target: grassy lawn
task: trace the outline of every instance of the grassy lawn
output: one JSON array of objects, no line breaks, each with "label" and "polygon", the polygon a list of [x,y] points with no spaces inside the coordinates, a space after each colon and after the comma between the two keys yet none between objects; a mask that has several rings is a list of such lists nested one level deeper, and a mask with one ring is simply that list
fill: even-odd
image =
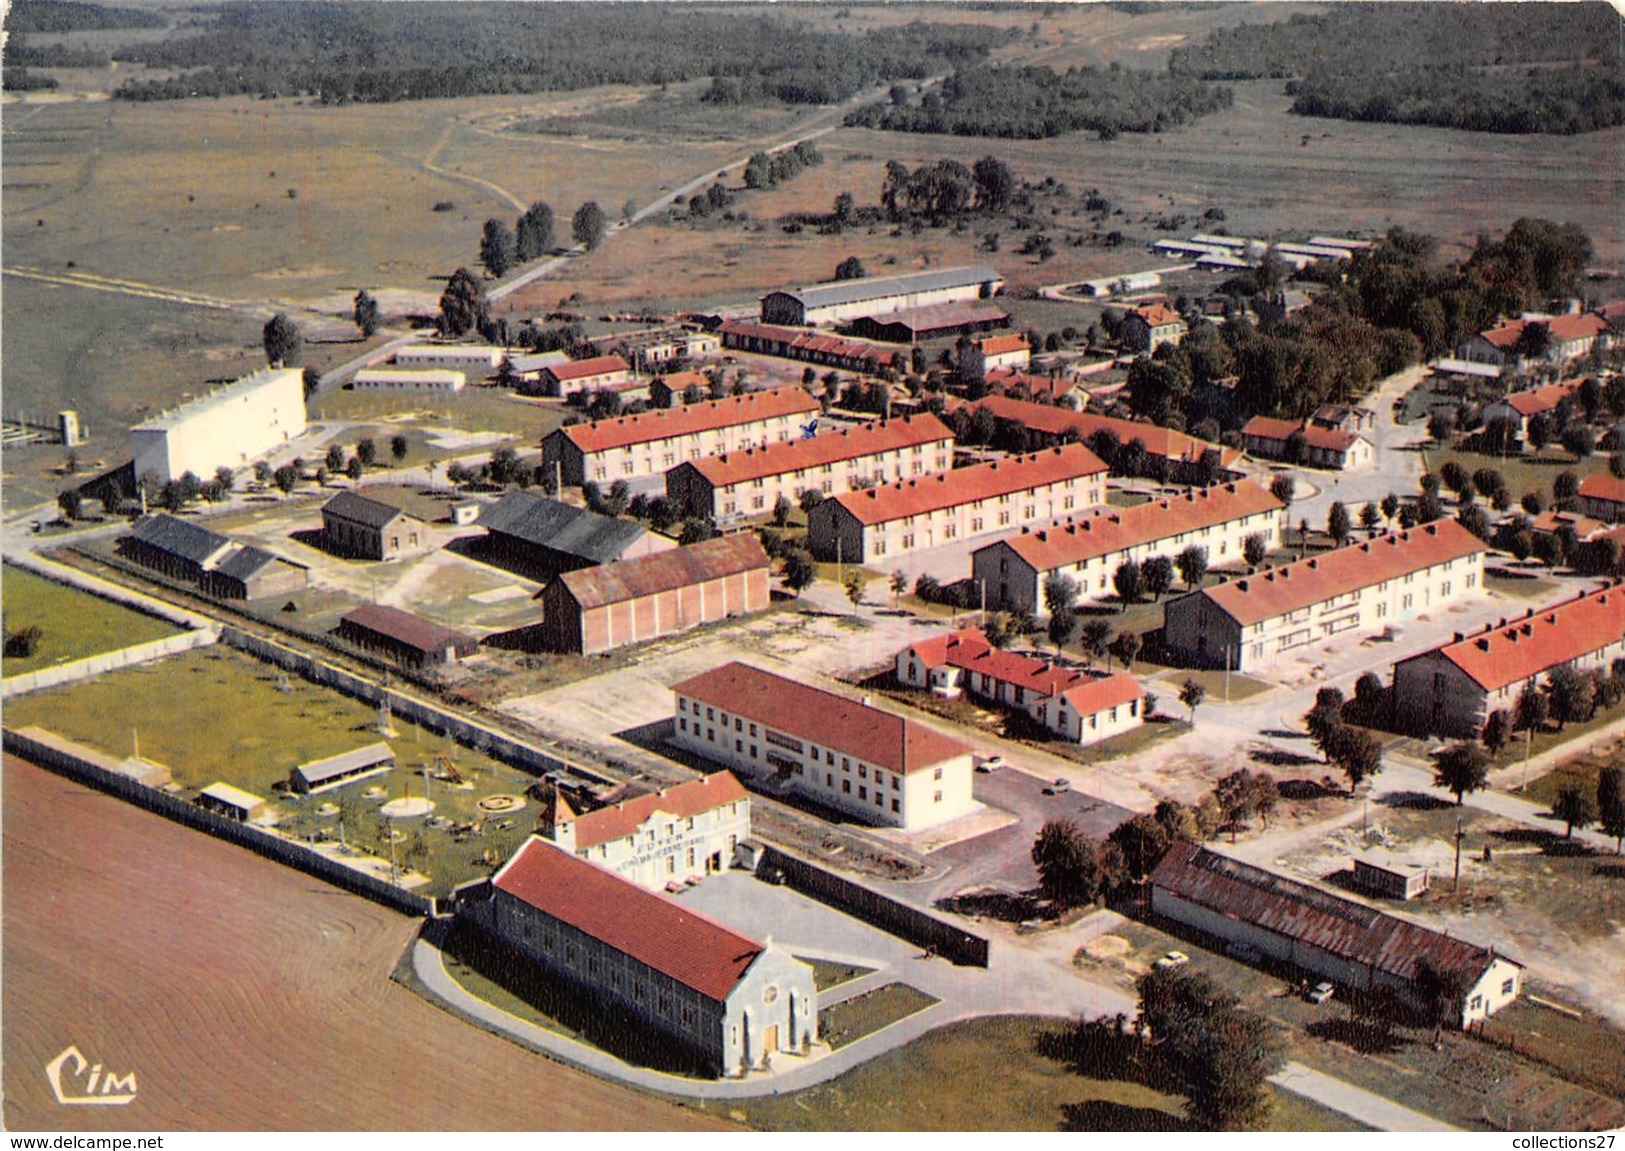
[{"label": "grassy lawn", "polygon": [[[70,686],[31,694],[8,704],[6,718],[10,726],[38,725],[113,755],[126,754],[138,736],[142,755],[169,766],[177,783],[192,792],[220,779],[271,799],[296,764],[377,742],[375,710],[360,701],[293,676],[281,677],[274,668],[220,645],[138,667],[125,669]],[[396,848],[403,861],[432,878],[427,893],[446,893],[456,884],[488,874],[491,859],[504,860],[529,832],[533,812],[487,821],[475,804],[490,794],[523,794],[533,777],[396,717],[398,736],[387,738],[399,757],[396,769],[307,799],[277,798],[282,830],[295,836],[337,839],[341,817],[347,843],[388,859],[387,828],[377,812],[388,799],[425,793],[423,770],[443,754],[472,785],[461,789],[436,781],[427,785],[438,818],[472,826],[459,833],[415,819],[401,822]],[[344,809],[344,814],[319,810],[330,804]],[[365,795],[376,786],[383,794]]]},{"label": "grassy lawn", "polygon": [[[1435,473],[1449,460],[1454,460],[1470,474],[1479,469],[1488,468],[1500,472],[1515,501],[1529,491],[1539,492],[1549,503],[1551,483],[1562,471],[1573,471],[1581,480],[1593,473],[1606,472],[1607,455],[1596,454],[1585,460],[1578,460],[1559,446],[1549,446],[1541,452],[1527,452],[1521,455],[1505,457],[1468,452],[1455,447],[1445,448],[1431,447],[1423,452],[1424,467]],[[1487,494],[1481,494],[1480,503],[1487,501]]]},{"label": "grassy lawn", "polygon": [[180,629],[167,622],[45,578],[9,564],[0,569],[0,598],[4,604],[4,625],[7,630],[19,630],[36,625],[43,635],[33,656],[4,659],[4,675],[11,677],[176,634]]},{"label": "grassy lawn", "polygon": [[[943,1027],[826,1083],[800,1092],[741,1101],[738,1106],[752,1126],[772,1130],[807,1131],[1061,1131],[1186,1131],[1179,1097],[1137,1083],[1088,1078],[1051,1053],[1071,1024],[1063,1020],[1029,1016],[1006,1016],[970,1020]],[[1288,1093],[1276,1091],[1270,1130],[1354,1131],[1364,1129],[1346,1117]]]},{"label": "grassy lawn", "polygon": [[[1203,705],[1225,703],[1227,674],[1221,670],[1176,670],[1156,681],[1155,686],[1166,688],[1167,692],[1160,701],[1160,706],[1171,715],[1185,710],[1178,700],[1178,693],[1187,679],[1194,680],[1205,688],[1206,694]],[[1228,690],[1229,702],[1238,703],[1263,694],[1273,689],[1275,685],[1232,671],[1228,677]]]},{"label": "grassy lawn", "polygon": [[843,962],[798,955],[795,958],[811,966],[816,990],[825,991],[853,981],[873,973],[875,969]]},{"label": "grassy lawn", "polygon": [[936,998],[903,983],[891,983],[819,1011],[819,1036],[833,1049],[838,1049],[913,1015],[939,1002]]},{"label": "grassy lawn", "polygon": [[[531,445],[562,424],[572,410],[559,403],[548,404],[513,398],[503,389],[471,386],[451,396],[414,395],[405,397],[379,392],[337,390],[325,392],[311,404],[311,421],[377,421],[380,426],[374,431],[383,455],[387,456],[389,434],[407,429],[413,450],[406,460],[406,466],[421,466],[427,459],[421,454],[427,437],[449,430],[504,433]],[[480,449],[465,449],[455,454],[472,454]]]},{"label": "grassy lawn", "polygon": [[[1608,747],[1564,763],[1528,781],[1525,797],[1534,802],[1549,804],[1555,801],[1563,787],[1577,783],[1594,795],[1599,770],[1606,763],[1621,763],[1621,746],[1617,743]],[[1612,709],[1600,709],[1593,718],[1582,723],[1568,723],[1561,731],[1548,727],[1536,733],[1532,741],[1531,758],[1584,738],[1620,719],[1625,713],[1625,706]],[[1521,763],[1525,755],[1524,733],[1516,733],[1512,743],[1499,755],[1500,762],[1509,766]],[[1523,774],[1520,769],[1517,778],[1522,782]]]},{"label": "grassy lawn", "polygon": [[1498,567],[1486,569],[1485,590],[1511,597],[1530,600],[1537,604],[1549,602],[1566,594],[1565,586],[1554,580],[1543,578],[1535,573],[1542,569],[1536,568],[1519,568],[1514,571]]}]

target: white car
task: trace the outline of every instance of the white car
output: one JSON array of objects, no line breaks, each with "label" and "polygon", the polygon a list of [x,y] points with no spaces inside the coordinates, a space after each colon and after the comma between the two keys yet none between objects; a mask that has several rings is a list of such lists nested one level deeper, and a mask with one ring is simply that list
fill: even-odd
[{"label": "white car", "polygon": [[1170,950],[1162,957],[1155,961],[1155,966],[1159,968],[1172,968],[1182,966],[1189,962],[1189,956],[1181,951],[1175,950]]},{"label": "white car", "polygon": [[982,756],[978,754],[975,758],[977,772],[984,773],[989,773],[1001,770],[1005,765],[1003,758],[999,755]]},{"label": "white car", "polygon": [[1333,997],[1335,989],[1332,983],[1323,981],[1317,984],[1308,995],[1309,1002],[1316,1004],[1321,1004]]}]

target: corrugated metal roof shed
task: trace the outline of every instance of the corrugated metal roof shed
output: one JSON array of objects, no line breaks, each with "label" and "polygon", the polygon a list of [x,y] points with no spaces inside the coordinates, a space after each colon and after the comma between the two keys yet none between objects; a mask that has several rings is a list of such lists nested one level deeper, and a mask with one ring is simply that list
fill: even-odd
[{"label": "corrugated metal roof shed", "polygon": [[396,755],[386,742],[379,742],[350,751],[299,765],[296,770],[305,781],[312,785],[394,761]]},{"label": "corrugated metal roof shed", "polygon": [[805,308],[812,309],[877,299],[892,296],[926,292],[1000,281],[1004,278],[988,266],[966,266],[931,270],[895,277],[880,277],[816,284],[787,291],[783,293],[800,301]]},{"label": "corrugated metal roof shed", "polygon": [[480,516],[479,525],[492,531],[583,559],[594,565],[616,561],[647,534],[645,528],[631,522],[613,519],[529,492],[509,492]]},{"label": "corrugated metal roof shed", "polygon": [[229,538],[192,523],[167,514],[156,514],[144,518],[137,522],[130,533],[131,537],[148,546],[203,566],[223,549],[231,545]]}]

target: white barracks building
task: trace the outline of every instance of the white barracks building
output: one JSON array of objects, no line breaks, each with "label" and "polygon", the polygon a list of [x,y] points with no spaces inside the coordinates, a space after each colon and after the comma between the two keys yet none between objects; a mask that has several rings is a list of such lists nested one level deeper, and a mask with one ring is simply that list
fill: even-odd
[{"label": "white barracks building", "polygon": [[237,468],[248,464],[305,432],[307,423],[302,371],[297,368],[266,368],[131,428],[130,439],[136,480],[151,473],[163,481],[176,480],[188,471],[206,479],[222,466]]},{"label": "white barracks building", "polygon": [[676,684],[676,745],[726,765],[751,778],[763,791],[799,794],[866,823],[913,830],[936,825],[977,810],[972,794],[972,758],[970,749],[919,724],[861,702],[736,662],[731,662]]}]

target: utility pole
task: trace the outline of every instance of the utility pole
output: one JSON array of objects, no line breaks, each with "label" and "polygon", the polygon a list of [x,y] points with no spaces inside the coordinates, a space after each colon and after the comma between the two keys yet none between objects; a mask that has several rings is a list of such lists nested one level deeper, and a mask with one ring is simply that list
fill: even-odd
[{"label": "utility pole", "polygon": [[1461,845],[1466,833],[1463,831],[1461,819],[1458,815],[1455,837],[1455,855],[1452,891],[1454,894],[1459,888],[1459,883],[1461,856]]}]

